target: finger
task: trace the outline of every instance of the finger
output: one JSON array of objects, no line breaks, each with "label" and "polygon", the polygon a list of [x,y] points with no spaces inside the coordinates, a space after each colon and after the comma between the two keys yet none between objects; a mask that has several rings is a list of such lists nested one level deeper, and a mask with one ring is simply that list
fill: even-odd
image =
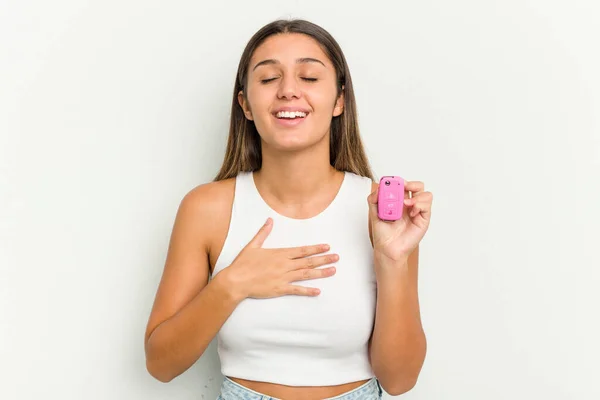
[{"label": "finger", "polygon": [[412,217],[417,216],[420,212],[423,216],[431,211],[431,207],[429,203],[425,202],[417,202],[412,208],[409,215]]},{"label": "finger", "polygon": [[413,217],[417,216],[421,211],[421,210],[416,204],[410,211],[410,216]]},{"label": "finger", "polygon": [[367,198],[367,200],[369,209],[369,213],[370,213],[372,218],[377,216],[378,198],[378,189],[377,187]]},{"label": "finger", "polygon": [[432,199],[433,196],[431,192],[420,192],[415,194],[410,198],[405,198],[404,200],[404,204],[408,206],[410,206],[417,203],[418,202],[427,202],[431,203]]},{"label": "finger", "polygon": [[378,188],[377,188],[372,192],[371,192],[367,198],[368,203],[370,204],[374,204],[376,205],[378,201]]},{"label": "finger", "polygon": [[310,245],[297,247],[287,248],[282,248],[281,251],[287,254],[290,259],[303,258],[322,253],[328,251],[331,247],[327,244],[318,244],[316,245]]},{"label": "finger", "polygon": [[[427,202],[417,202],[415,203],[411,203],[406,205],[410,207],[411,207],[411,211],[416,210],[420,212],[429,212],[431,209],[431,204]],[[408,201],[412,201],[412,199],[405,199],[405,205]]]},{"label": "finger", "polygon": [[424,183],[421,181],[405,181],[405,191],[409,191],[414,193],[424,191]]},{"label": "finger", "polygon": [[291,270],[297,270],[303,268],[313,268],[327,264],[329,264],[339,261],[339,255],[335,254],[328,254],[328,255],[309,257],[301,258],[293,260],[291,264]]},{"label": "finger", "polygon": [[263,226],[259,230],[256,234],[248,244],[247,246],[257,248],[261,247],[266,239],[270,233],[272,229],[273,224],[273,220],[269,217]]},{"label": "finger", "polygon": [[290,275],[292,282],[297,281],[316,279],[328,277],[333,275],[337,272],[335,267],[327,267],[329,268],[317,269],[303,269],[295,271]]},{"label": "finger", "polygon": [[301,286],[295,285],[289,285],[284,289],[284,294],[294,295],[307,296],[316,296],[320,294],[320,289]]}]

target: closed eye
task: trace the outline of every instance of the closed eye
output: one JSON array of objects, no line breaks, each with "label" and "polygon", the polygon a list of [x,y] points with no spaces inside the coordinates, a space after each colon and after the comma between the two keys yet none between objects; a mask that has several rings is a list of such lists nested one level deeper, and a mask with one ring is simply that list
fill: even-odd
[{"label": "closed eye", "polygon": [[[260,81],[262,84],[266,84],[278,78],[275,77],[273,78],[263,79]],[[315,82],[319,79],[315,78],[313,78],[303,77],[302,80],[309,82]]]}]

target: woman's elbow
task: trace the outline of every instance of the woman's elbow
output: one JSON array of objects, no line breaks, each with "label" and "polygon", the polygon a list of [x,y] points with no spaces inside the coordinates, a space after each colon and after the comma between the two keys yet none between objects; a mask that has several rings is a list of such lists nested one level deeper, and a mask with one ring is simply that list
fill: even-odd
[{"label": "woman's elbow", "polygon": [[154,349],[150,338],[148,338],[145,343],[145,347],[146,369],[149,374],[154,378],[161,382],[165,383],[169,382],[175,378],[171,371],[169,371],[162,366],[160,362],[160,357],[157,356],[155,347]]},{"label": "woman's elbow", "polygon": [[168,373],[168,372],[156,365],[156,362],[152,362],[150,358],[146,357],[146,369],[151,376],[159,381],[163,383],[168,383],[176,377],[173,375]]},{"label": "woman's elbow", "polygon": [[397,396],[408,392],[413,389],[416,385],[417,379],[411,380],[406,380],[399,382],[395,382],[384,385],[382,382],[382,387],[386,393],[392,396]]}]

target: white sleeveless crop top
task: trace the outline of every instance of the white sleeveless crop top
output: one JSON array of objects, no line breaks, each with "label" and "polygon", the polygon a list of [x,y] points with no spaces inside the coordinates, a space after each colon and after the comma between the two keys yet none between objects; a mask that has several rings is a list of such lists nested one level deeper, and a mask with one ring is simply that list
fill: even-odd
[{"label": "white sleeveless crop top", "polygon": [[269,216],[273,219],[272,231],[264,243],[263,248],[291,247],[322,243],[330,244],[330,253],[337,253],[341,257],[335,264],[337,273],[329,277],[293,282],[298,285],[321,288],[321,293],[316,297],[289,295],[267,299],[246,298],[238,305],[217,334],[217,347],[223,375],[245,379],[295,386],[330,386],[371,378],[374,374],[369,361],[368,344],[373,328],[376,303],[376,282],[373,267],[373,251],[368,232],[368,212],[367,197],[371,191],[371,179],[345,171],[344,180],[334,200],[323,212],[309,219],[294,219],[279,214],[270,208],[257,191],[252,172],[242,172],[237,176],[231,218],[228,233],[214,269],[213,276],[229,266],[244,246],[251,240]]}]

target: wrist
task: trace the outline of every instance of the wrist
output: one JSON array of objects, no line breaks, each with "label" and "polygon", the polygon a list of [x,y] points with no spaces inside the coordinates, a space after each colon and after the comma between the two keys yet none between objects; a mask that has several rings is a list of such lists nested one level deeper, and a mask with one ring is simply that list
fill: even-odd
[{"label": "wrist", "polygon": [[379,265],[385,267],[401,268],[403,266],[408,266],[408,261],[409,255],[403,253],[397,254],[392,257],[382,252],[375,250],[373,253],[374,260],[376,265]]},{"label": "wrist", "polygon": [[240,286],[233,277],[233,276],[229,270],[228,272],[228,268],[225,268],[216,275],[213,279],[214,283],[221,294],[228,300],[237,304],[244,300],[244,299],[248,297],[246,293],[242,290]]}]

